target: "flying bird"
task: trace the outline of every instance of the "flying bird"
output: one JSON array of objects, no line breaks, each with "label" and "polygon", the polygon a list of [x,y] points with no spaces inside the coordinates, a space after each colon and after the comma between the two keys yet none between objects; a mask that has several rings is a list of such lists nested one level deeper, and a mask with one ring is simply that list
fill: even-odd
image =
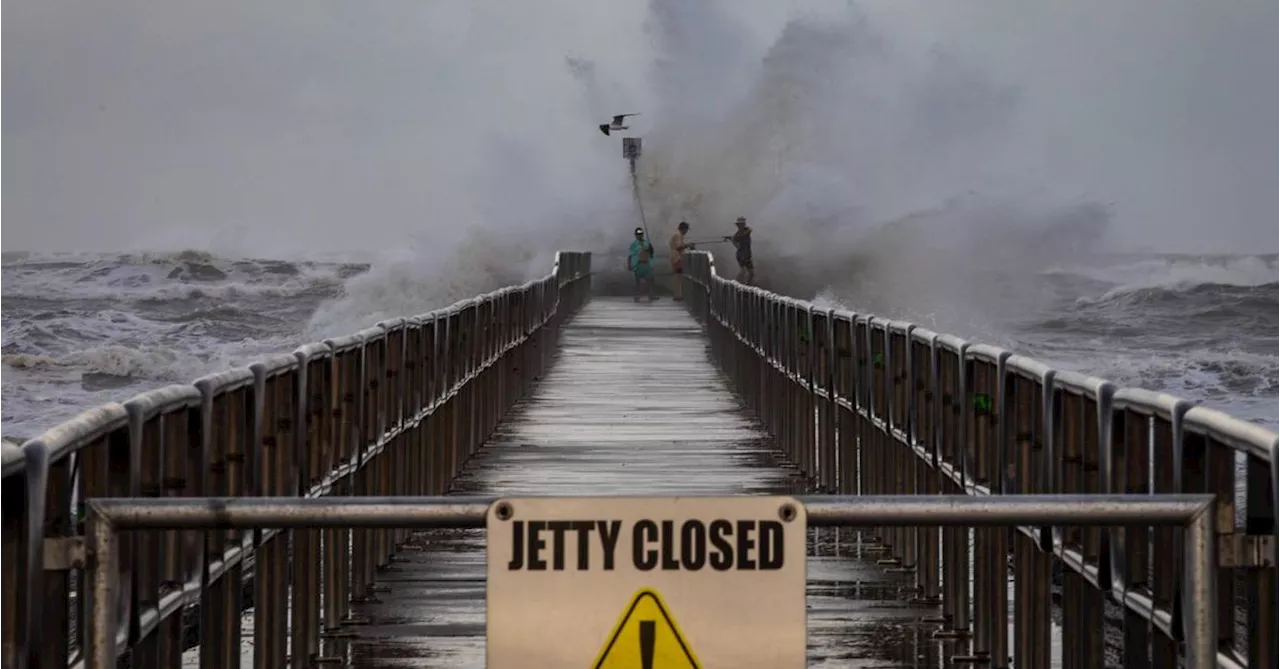
[{"label": "flying bird", "polygon": [[630,114],[614,115],[612,118],[612,124],[602,124],[598,127],[606,136],[610,135],[610,131],[623,130],[628,129],[628,126],[621,125],[626,117],[640,115],[637,113],[632,113]]}]

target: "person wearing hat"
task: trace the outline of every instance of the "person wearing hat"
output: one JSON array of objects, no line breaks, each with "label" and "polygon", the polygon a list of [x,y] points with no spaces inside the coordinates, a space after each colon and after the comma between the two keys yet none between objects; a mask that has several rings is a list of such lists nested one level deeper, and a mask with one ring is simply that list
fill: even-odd
[{"label": "person wearing hat", "polygon": [[685,243],[685,236],[690,228],[687,222],[681,221],[678,226],[678,231],[672,235],[669,243],[670,249],[670,262],[676,278],[674,291],[675,295],[673,299],[679,301],[683,299],[683,253],[687,250],[694,250],[694,245]]},{"label": "person wearing hat", "polygon": [[[634,231],[635,238],[630,247],[628,257],[628,269],[634,273],[638,292],[641,281],[646,282],[648,287],[648,296],[650,300],[657,299],[653,294],[654,287],[652,258],[655,253],[651,243],[646,240],[643,228],[637,227]],[[639,301],[640,295],[635,295],[635,301]]]},{"label": "person wearing hat", "polygon": [[746,218],[739,216],[736,221],[737,230],[734,235],[723,237],[727,241],[732,242],[736,249],[736,260],[740,268],[736,280],[751,286],[755,278],[752,258],[751,235],[752,229],[746,226]]}]

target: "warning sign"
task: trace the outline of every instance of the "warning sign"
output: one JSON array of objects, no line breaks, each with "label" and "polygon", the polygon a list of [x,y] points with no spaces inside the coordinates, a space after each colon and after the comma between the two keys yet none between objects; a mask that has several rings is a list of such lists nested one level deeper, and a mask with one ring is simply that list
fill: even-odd
[{"label": "warning sign", "polygon": [[684,638],[678,626],[657,592],[647,587],[637,592],[625,609],[595,661],[592,665],[593,669],[634,669],[661,669],[676,668],[701,669],[689,643]]},{"label": "warning sign", "polygon": [[787,495],[752,497],[595,497],[502,499],[492,504],[487,514],[487,564],[486,665],[492,669],[556,667],[663,669],[709,666],[799,668],[805,665],[805,596],[807,517],[801,504]]}]

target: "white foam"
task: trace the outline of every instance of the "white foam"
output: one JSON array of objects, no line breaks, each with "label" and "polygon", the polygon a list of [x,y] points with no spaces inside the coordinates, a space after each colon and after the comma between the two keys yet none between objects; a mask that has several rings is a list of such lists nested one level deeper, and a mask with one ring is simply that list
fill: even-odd
[{"label": "white foam", "polygon": [[1279,280],[1277,259],[1258,256],[1235,256],[1231,257],[1175,257],[1147,258],[1124,263],[1101,265],[1080,265],[1069,267],[1055,267],[1045,270],[1045,274],[1074,275],[1114,285],[1096,301],[1105,301],[1124,294],[1152,288],[1183,290],[1203,285],[1219,285],[1245,287],[1255,287],[1275,283]]},{"label": "white foam", "polygon": [[342,283],[339,264],[296,263],[287,268],[296,274],[283,274],[270,271],[282,264],[250,260],[231,260],[196,251],[183,251],[174,253],[112,254],[40,254],[4,264],[5,298],[39,299],[50,296],[111,300],[131,299],[167,300],[205,297],[226,300],[242,297],[284,297],[319,288],[335,288]]},{"label": "white foam", "polygon": [[[1122,386],[1150,389],[1197,401],[1276,430],[1280,423],[1275,400],[1280,384],[1280,356],[1247,351],[1237,346],[1206,346],[1193,344],[1189,338],[1176,355],[1163,346],[1145,348],[1140,341],[1099,336],[1074,336],[1065,341],[1019,330],[1000,319],[986,316],[984,301],[965,302],[966,293],[955,293],[959,299],[930,301],[930,291],[898,291],[886,284],[891,308],[881,309],[883,301],[870,305],[863,303],[877,286],[846,282],[829,285],[812,297],[814,305],[908,320],[940,332],[960,335],[972,341],[997,345],[1031,356],[1057,368],[1094,375]],[[1166,287],[1228,282],[1238,286],[1257,286],[1275,282],[1275,258],[1243,257],[1218,259],[1182,258],[1130,260],[1068,269],[1053,268],[1041,274],[1083,274],[1141,285]],[[1044,304],[1014,296],[1008,300],[1015,315],[1020,304],[1025,317],[1043,312]],[[1011,273],[1002,281],[1035,295],[1035,276],[1020,278]],[[1180,341],[1178,332],[1166,332],[1165,342]],[[1107,299],[1083,297],[1076,304]],[[1117,325],[1123,325],[1124,313],[1115,313]],[[1119,287],[1109,292],[1118,294],[1126,288]]]},{"label": "white foam", "polygon": [[506,238],[477,229],[458,245],[416,247],[382,254],[369,271],[348,281],[343,287],[342,295],[319,306],[306,325],[305,334],[309,339],[346,335],[385,319],[418,315],[487,292],[542,276],[552,270],[554,251],[534,251],[519,238]]}]

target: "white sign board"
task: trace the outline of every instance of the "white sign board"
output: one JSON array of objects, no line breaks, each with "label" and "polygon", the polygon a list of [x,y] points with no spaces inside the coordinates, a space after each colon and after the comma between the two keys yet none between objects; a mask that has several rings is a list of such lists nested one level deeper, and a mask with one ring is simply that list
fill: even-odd
[{"label": "white sign board", "polygon": [[633,160],[638,159],[641,154],[641,138],[624,137],[623,139],[624,157]]},{"label": "white sign board", "polygon": [[500,499],[490,506],[487,516],[487,571],[486,666],[492,669],[536,669],[599,668],[654,669],[731,667],[735,669],[804,668],[806,647],[805,598],[807,519],[803,505],[788,496],[735,497],[593,497]]}]

